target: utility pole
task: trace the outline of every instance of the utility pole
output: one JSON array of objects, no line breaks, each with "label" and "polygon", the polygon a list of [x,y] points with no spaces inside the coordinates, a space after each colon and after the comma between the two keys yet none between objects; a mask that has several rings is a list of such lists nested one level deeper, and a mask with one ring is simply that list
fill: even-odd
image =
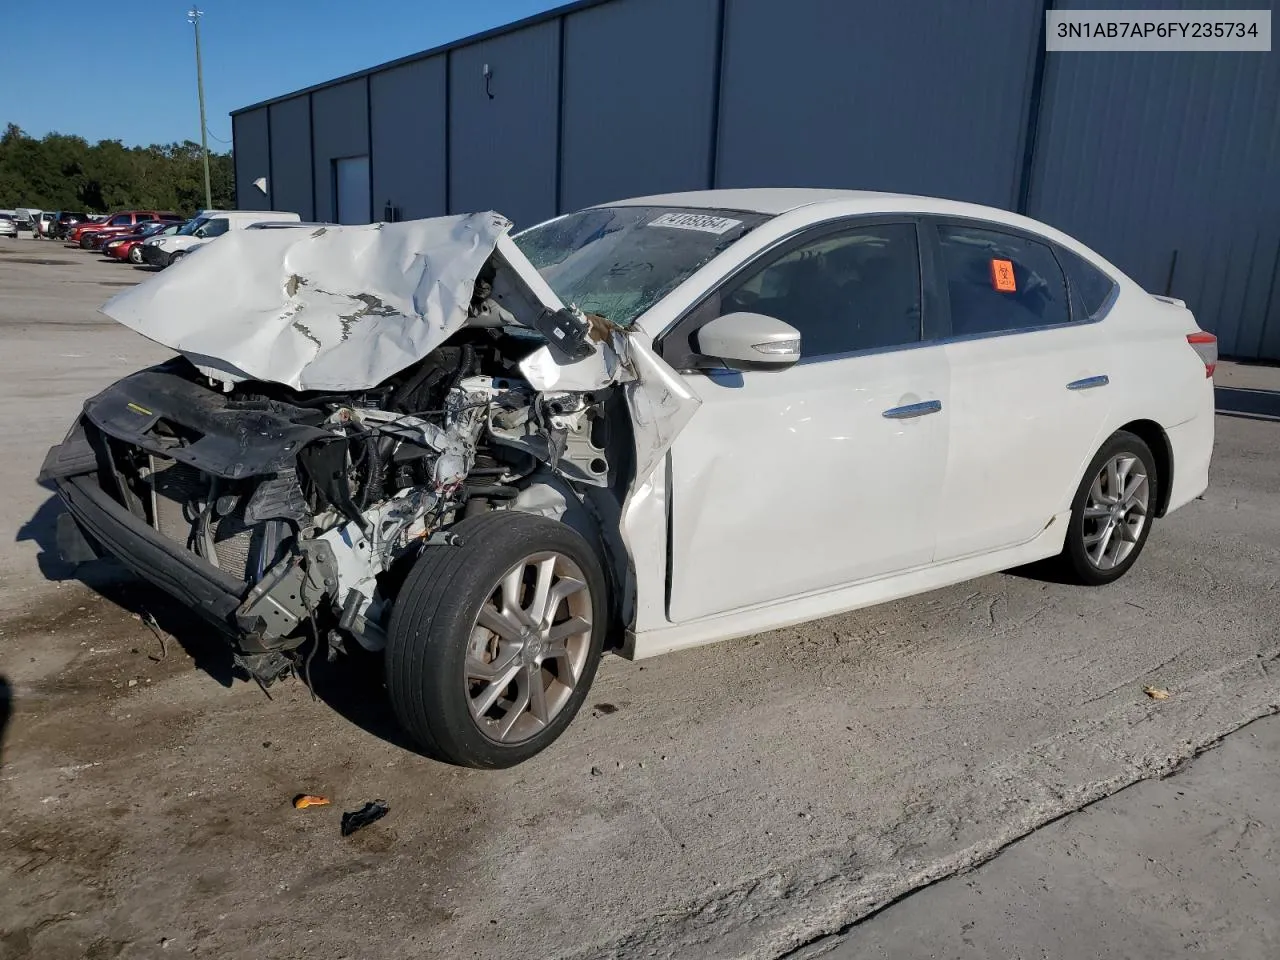
[{"label": "utility pole", "polygon": [[200,18],[204,14],[194,5],[188,14],[188,19],[194,26],[198,92],[199,103],[205,196],[206,202],[205,209],[212,209],[211,189],[205,101],[202,68],[200,32]]}]

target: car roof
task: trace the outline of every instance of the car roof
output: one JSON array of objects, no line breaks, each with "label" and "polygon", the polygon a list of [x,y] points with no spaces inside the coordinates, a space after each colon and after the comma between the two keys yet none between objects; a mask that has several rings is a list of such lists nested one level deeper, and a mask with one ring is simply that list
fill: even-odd
[{"label": "car roof", "polygon": [[650,206],[737,211],[776,216],[806,207],[819,214],[815,219],[823,219],[819,211],[822,206],[838,207],[833,216],[901,213],[977,219],[1030,230],[1060,242],[1067,236],[1047,224],[1001,208],[961,201],[917,195],[870,191],[808,188],[746,188],[673,193],[634,198],[598,205],[602,207],[621,206]]},{"label": "car roof", "polygon": [[662,194],[628,199],[599,206],[628,206],[637,205],[736,210],[776,215],[810,204],[860,200],[880,201],[898,196],[907,199],[906,195],[871,191],[811,188],[771,187],[767,188],[722,189]]}]

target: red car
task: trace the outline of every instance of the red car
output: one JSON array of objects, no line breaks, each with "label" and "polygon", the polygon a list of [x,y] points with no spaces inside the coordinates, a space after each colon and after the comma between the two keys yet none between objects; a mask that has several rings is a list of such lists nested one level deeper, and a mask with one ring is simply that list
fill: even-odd
[{"label": "red car", "polygon": [[159,221],[143,225],[132,232],[119,236],[108,238],[102,248],[105,256],[124,262],[128,262],[138,265],[143,263],[141,252],[141,245],[148,237],[175,234],[182,224],[178,222],[170,223]]},{"label": "red car", "polygon": [[159,220],[174,222],[182,222],[184,218],[175,213],[158,211],[125,211],[113,215],[104,221],[77,224],[67,234],[67,244],[89,250],[92,246],[92,238],[86,240],[86,235],[105,233],[110,234],[130,232],[138,225]]}]

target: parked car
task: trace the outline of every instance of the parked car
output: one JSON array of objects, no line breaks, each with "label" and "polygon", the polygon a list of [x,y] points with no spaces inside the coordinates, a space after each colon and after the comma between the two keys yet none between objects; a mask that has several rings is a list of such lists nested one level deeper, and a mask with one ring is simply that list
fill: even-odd
[{"label": "parked car", "polygon": [[0,213],[0,236],[17,238],[18,230],[13,215],[8,213]]},{"label": "parked car", "polygon": [[65,240],[69,229],[76,224],[86,222],[89,218],[86,213],[75,211],[57,211],[49,232],[49,238]]},{"label": "parked car", "polygon": [[94,241],[101,242],[102,254],[116,260],[125,260],[128,256],[128,250],[148,237],[155,237],[167,230],[176,234],[183,224],[173,223],[163,220],[152,220],[151,223],[141,224],[126,233],[117,233]]},{"label": "parked car", "polygon": [[71,245],[89,249],[92,241],[83,242],[86,234],[110,230],[121,231],[140,224],[156,220],[162,220],[170,222],[181,222],[186,219],[175,213],[156,211],[127,211],[114,214],[101,221],[76,224],[67,233],[67,241]]},{"label": "parked car", "polygon": [[109,239],[103,246],[105,256],[122,261],[127,261],[136,265],[143,263],[141,252],[141,243],[152,236],[167,236],[175,234],[183,224],[157,221],[138,227],[131,233]]},{"label": "parked car", "polygon": [[15,222],[19,230],[27,232],[35,232],[40,215],[43,211],[33,208],[20,208],[15,209]]},{"label": "parked car", "polygon": [[[594,207],[506,236],[507,222],[493,214],[317,231],[252,231],[207,248],[196,263],[116,296],[103,311],[182,355],[97,394],[42,469],[68,508],[58,533],[69,560],[110,553],[222,629],[244,670],[266,683],[317,653],[380,652],[395,716],[427,753],[454,763],[493,768],[521,762],[554,742],[582,704],[604,648],[637,658],[787,626],[1051,558],[1080,584],[1109,584],[1133,567],[1156,521],[1206,490],[1213,437],[1215,342],[1179,300],[1151,295],[1094,252],[1056,229],[1006,211],[946,200],[858,192],[770,189],[662,195]],[[234,276],[235,298],[218,295]]]},{"label": "parked car", "polygon": [[301,220],[296,213],[269,211],[211,210],[204,212],[173,235],[152,240],[143,244],[143,258],[147,264],[163,268],[180,259],[196,247],[228,232],[243,229],[264,221],[297,223]]}]

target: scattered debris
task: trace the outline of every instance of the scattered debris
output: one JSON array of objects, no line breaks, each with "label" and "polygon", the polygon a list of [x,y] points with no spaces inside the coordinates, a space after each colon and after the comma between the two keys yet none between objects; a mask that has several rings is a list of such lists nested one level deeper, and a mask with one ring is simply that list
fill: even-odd
[{"label": "scattered debris", "polygon": [[1151,686],[1144,686],[1143,691],[1150,699],[1161,700],[1169,699],[1171,695],[1168,690]]},{"label": "scattered debris", "polygon": [[378,799],[367,803],[357,811],[344,813],[341,822],[341,835],[346,837],[386,816],[389,812],[389,806],[384,800]]},{"label": "scattered debris", "polygon": [[150,656],[148,658],[158,663],[167,658],[167,648],[165,632],[161,629],[154,615],[145,609],[142,609],[139,616],[142,623],[148,627],[158,640],[160,647],[160,657]]},{"label": "scattered debris", "polygon": [[617,712],[619,708],[613,704],[604,702],[602,703],[595,704],[594,709],[595,710],[602,714],[608,715]]},{"label": "scattered debris", "polygon": [[295,809],[304,809],[313,806],[322,806],[331,804],[330,799],[321,795],[301,794],[293,799],[292,803]]},{"label": "scattered debris", "polygon": [[592,766],[590,770],[590,776],[601,776],[603,771],[600,768],[596,766]]}]

